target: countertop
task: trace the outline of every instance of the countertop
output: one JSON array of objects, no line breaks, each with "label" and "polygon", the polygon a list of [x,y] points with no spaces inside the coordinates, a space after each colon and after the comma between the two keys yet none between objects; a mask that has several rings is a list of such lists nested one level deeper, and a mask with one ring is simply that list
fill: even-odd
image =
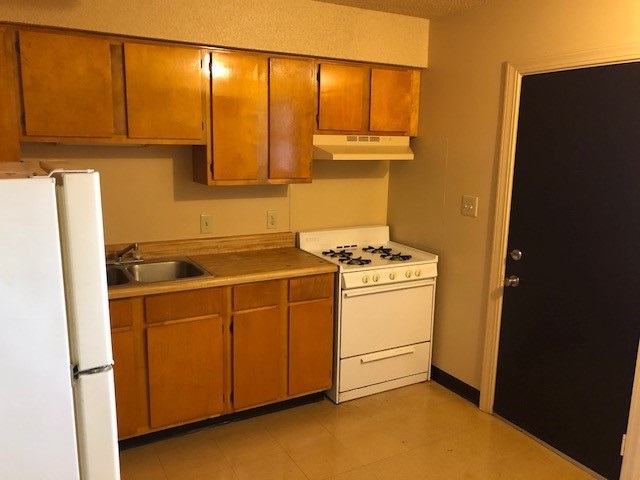
[{"label": "countertop", "polygon": [[327,261],[291,246],[287,247],[210,254],[184,255],[190,258],[210,272],[214,276],[178,280],[178,281],[122,285],[109,288],[109,299],[117,299],[138,296],[231,285],[336,272],[338,267]]}]

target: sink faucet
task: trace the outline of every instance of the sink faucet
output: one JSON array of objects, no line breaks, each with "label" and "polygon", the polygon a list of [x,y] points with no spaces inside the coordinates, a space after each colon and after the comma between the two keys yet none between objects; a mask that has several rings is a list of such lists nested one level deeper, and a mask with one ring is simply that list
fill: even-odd
[{"label": "sink faucet", "polygon": [[113,260],[117,263],[121,262],[125,254],[133,250],[133,255],[135,259],[140,258],[136,254],[139,249],[138,243],[131,243],[122,249],[117,251],[113,255]]}]

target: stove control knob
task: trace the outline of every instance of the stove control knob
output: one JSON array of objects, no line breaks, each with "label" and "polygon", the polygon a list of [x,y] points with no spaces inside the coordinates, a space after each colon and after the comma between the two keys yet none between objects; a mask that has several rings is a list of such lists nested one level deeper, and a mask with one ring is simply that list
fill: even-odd
[{"label": "stove control knob", "polygon": [[395,272],[391,272],[389,275],[390,280],[395,280],[396,276],[396,273]]},{"label": "stove control knob", "polygon": [[420,277],[422,273],[420,269],[416,269],[415,274],[416,277]]},{"label": "stove control knob", "polygon": [[412,274],[413,273],[409,270],[408,269],[405,273],[406,278],[411,278]]},{"label": "stove control knob", "polygon": [[379,281],[379,275],[377,274],[373,274],[372,276],[372,280],[374,283]]},{"label": "stove control knob", "polygon": [[362,277],[362,283],[367,284],[369,281],[369,277],[370,276],[366,275]]}]

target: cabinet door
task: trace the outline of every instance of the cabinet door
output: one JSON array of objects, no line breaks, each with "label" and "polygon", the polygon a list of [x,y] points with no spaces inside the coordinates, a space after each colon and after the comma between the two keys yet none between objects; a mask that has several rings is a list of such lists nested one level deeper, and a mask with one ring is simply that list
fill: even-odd
[{"label": "cabinet door", "polygon": [[411,125],[412,97],[412,71],[380,68],[371,68],[370,120],[369,130],[373,131],[402,133],[409,132]]},{"label": "cabinet door", "polygon": [[313,59],[302,59],[271,58],[269,68],[269,179],[297,179],[310,181],[313,150],[312,142],[314,129],[315,105],[315,71]]},{"label": "cabinet door", "polygon": [[140,425],[139,419],[140,415],[140,411],[137,399],[136,364],[134,335],[132,331],[113,332],[111,336],[114,362],[114,376],[116,403],[118,437],[123,438],[131,436],[136,434]]},{"label": "cabinet door", "polygon": [[15,32],[8,28],[0,27],[0,65],[4,65],[0,70],[0,113],[0,153],[1,151],[0,162],[20,162],[20,144],[19,140],[20,130],[18,110],[18,104],[19,100],[17,74],[17,60],[15,50]]},{"label": "cabinet door", "polygon": [[110,300],[109,305],[112,331],[111,335],[114,363],[114,376],[118,433],[119,438],[126,438],[148,431],[148,399],[144,342],[142,331],[143,319],[143,306],[142,299],[138,297],[119,300]]},{"label": "cabinet door", "polygon": [[211,98],[212,122],[213,180],[256,180],[260,175],[259,169],[263,170],[261,177],[266,177],[266,168],[268,157],[268,68],[267,58],[261,56],[234,52],[213,52],[211,62],[212,93]]},{"label": "cabinet door", "polygon": [[81,36],[24,31],[19,33],[22,93],[26,135],[72,137],[110,137],[114,131],[113,98],[110,43],[106,40]]},{"label": "cabinet door", "polygon": [[199,141],[204,140],[204,109],[203,82],[200,49],[194,48],[125,43],[124,50],[128,134],[129,138],[152,139],[179,139]]},{"label": "cabinet door", "polygon": [[235,314],[233,320],[233,403],[236,410],[271,402],[276,401],[279,395],[282,350],[281,346],[280,309],[276,307],[269,307]]},{"label": "cabinet door", "polygon": [[180,424],[213,416],[222,412],[224,407],[223,392],[223,344],[222,319],[218,314],[192,319],[149,325],[147,331],[150,409],[151,426],[155,428]]},{"label": "cabinet door", "polygon": [[288,360],[289,374],[288,391],[289,395],[297,395],[325,390],[331,386],[332,380],[333,335],[333,298],[316,302],[291,305],[289,311],[289,351]]},{"label": "cabinet door", "polygon": [[335,64],[320,64],[319,77],[319,96],[318,129],[323,130],[348,131],[363,131],[363,110],[365,91],[365,82],[368,71],[367,67]]}]

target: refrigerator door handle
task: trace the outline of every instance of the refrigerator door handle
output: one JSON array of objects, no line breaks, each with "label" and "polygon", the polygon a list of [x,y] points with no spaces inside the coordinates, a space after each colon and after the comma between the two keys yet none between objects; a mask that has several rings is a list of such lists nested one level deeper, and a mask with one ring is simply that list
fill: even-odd
[{"label": "refrigerator door handle", "polygon": [[106,372],[112,370],[114,366],[110,365],[105,365],[101,366],[80,371],[77,365],[74,366],[73,371],[73,375],[74,379],[78,379],[81,375],[91,375]]}]

